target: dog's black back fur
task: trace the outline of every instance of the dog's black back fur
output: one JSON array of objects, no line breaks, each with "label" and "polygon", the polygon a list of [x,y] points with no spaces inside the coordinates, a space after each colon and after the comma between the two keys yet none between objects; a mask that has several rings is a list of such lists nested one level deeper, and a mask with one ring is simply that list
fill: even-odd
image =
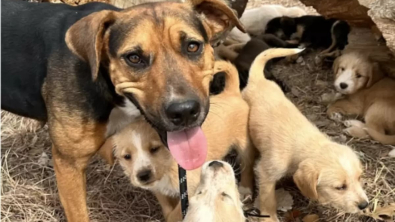
[{"label": "dog's black back fur", "polygon": [[[83,17],[95,12],[106,9],[111,10],[121,10],[108,4],[100,3],[90,3],[76,7],[69,6],[65,4],[33,3],[11,0],[2,0],[2,71],[2,108],[19,115],[45,121],[47,117],[47,109],[41,92],[45,78],[51,85],[51,89],[56,87],[56,91],[48,92],[52,96],[48,100],[56,96],[58,101],[72,100],[63,104],[70,104],[69,111],[86,110],[93,119],[106,119],[113,106],[110,97],[116,94],[108,95],[109,91],[115,91],[108,88],[113,86],[108,83],[108,77],[104,73],[99,74],[99,79],[93,82],[89,69],[89,65],[73,55],[67,47],[65,41],[65,33],[70,26]],[[75,85],[75,90],[70,91],[70,84]]]}]

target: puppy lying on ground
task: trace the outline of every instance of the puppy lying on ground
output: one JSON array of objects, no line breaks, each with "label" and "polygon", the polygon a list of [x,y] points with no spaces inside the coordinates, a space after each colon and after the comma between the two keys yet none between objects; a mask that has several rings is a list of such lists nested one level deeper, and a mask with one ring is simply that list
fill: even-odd
[{"label": "puppy lying on ground", "polygon": [[272,19],[268,23],[266,27],[265,33],[269,34],[273,34],[284,40],[292,40],[296,38],[303,47],[320,48],[324,48],[326,49],[320,53],[324,56],[334,56],[339,55],[341,49],[342,51],[348,43],[348,35],[350,31],[350,27],[345,21],[334,19],[327,19],[322,16],[307,15],[295,18],[285,16]]},{"label": "puppy lying on ground", "polygon": [[260,151],[262,158],[257,162],[255,170],[259,182],[259,201],[261,213],[268,213],[273,221],[278,221],[276,210],[275,187],[277,181],[288,175],[292,175],[297,186],[306,197],[316,200],[323,204],[328,204],[347,212],[355,213],[367,207],[368,200],[360,182],[360,177],[362,173],[362,166],[356,154],[349,147],[332,142],[327,136],[322,133],[311,123],[305,117],[285,96],[279,87],[274,83],[265,79],[261,73],[267,61],[275,57],[286,56],[299,53],[301,49],[283,49],[269,49],[260,54],[254,61],[251,68],[248,83],[242,95],[250,106],[250,114],[249,123],[250,135],[254,145]]},{"label": "puppy lying on ground", "polygon": [[[101,155],[110,163],[113,163],[113,159],[112,150],[114,149],[115,156],[119,161],[133,185],[139,187],[152,191],[158,199],[162,208],[166,221],[177,221],[181,220],[181,212],[179,200],[178,167],[177,163],[171,157],[170,151],[163,146],[158,135],[155,131],[145,120],[142,119],[131,124],[121,131],[110,138],[100,150]],[[203,131],[207,139],[208,151],[206,161],[222,159],[232,150],[236,150],[240,157],[242,171],[241,175],[240,190],[243,198],[248,195],[252,194],[254,179],[253,166],[256,153],[251,144],[248,132],[248,121],[249,107],[242,97],[239,88],[239,84],[237,71],[234,66],[227,62],[221,61],[215,63],[215,68],[216,72],[224,72],[226,80],[224,89],[220,94],[210,97],[210,111],[205,121],[202,126]],[[200,169],[187,172],[189,194],[193,194],[198,184],[200,175]]]},{"label": "puppy lying on ground", "polygon": [[342,115],[353,115],[365,118],[365,123],[357,120],[348,120],[343,123],[348,127],[345,131],[352,136],[360,138],[366,138],[370,137],[384,144],[388,144],[395,145],[395,80],[385,76],[378,64],[370,60],[368,57],[356,52],[351,52],[338,57],[335,61],[333,68],[335,76],[335,80],[334,84],[337,91],[345,95],[345,98],[337,101],[330,105],[327,112],[329,117],[340,119]]},{"label": "puppy lying on ground", "polygon": [[203,165],[199,184],[194,195],[190,198],[188,211],[184,220],[187,222],[218,222],[222,221],[227,222],[244,222],[247,220],[244,216],[238,190],[236,185],[235,176],[231,166],[227,163],[223,161],[210,161],[212,162],[207,162]]},{"label": "puppy lying on ground", "polygon": [[251,39],[249,35],[256,36],[263,34],[266,26],[269,21],[274,18],[284,16],[295,17],[299,17],[307,14],[302,8],[296,7],[286,7],[279,5],[263,5],[263,6],[246,10],[240,19],[241,22],[244,26],[247,33],[244,33],[236,29],[232,29],[228,36],[228,39],[241,43],[246,43]]}]

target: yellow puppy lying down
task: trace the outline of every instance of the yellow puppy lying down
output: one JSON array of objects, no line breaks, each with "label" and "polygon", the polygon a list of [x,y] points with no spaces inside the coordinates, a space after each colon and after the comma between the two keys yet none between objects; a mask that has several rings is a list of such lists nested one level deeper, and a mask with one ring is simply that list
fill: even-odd
[{"label": "yellow puppy lying down", "polygon": [[243,93],[244,98],[250,106],[249,130],[252,141],[263,157],[258,162],[255,169],[259,184],[259,207],[262,213],[266,213],[271,216],[270,221],[278,221],[276,210],[275,187],[276,182],[287,175],[292,176],[297,186],[306,197],[316,200],[323,204],[327,204],[350,213],[355,213],[368,206],[368,199],[360,183],[362,171],[361,163],[353,150],[346,146],[333,142],[306,119],[304,115],[285,96],[278,85],[266,79],[262,73],[266,62],[273,58],[287,56],[299,53],[302,49],[272,49],[262,52],[253,63],[250,70],[248,84]]}]

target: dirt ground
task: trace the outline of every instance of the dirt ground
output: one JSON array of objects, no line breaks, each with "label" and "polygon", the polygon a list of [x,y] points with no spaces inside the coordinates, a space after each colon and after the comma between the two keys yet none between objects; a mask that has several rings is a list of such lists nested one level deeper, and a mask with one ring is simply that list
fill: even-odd
[{"label": "dirt ground", "polygon": [[[1,115],[2,128],[1,133],[1,173],[2,177],[1,198],[1,221],[7,222],[26,221],[65,221],[65,217],[58,198],[54,173],[51,158],[51,144],[47,130],[47,126],[41,129],[35,130],[35,122],[25,118],[18,117],[2,110]],[[363,181],[371,203],[370,210],[380,205],[395,202],[395,158],[388,157],[388,152],[394,147],[386,146],[367,140],[358,140],[345,136],[342,132],[343,128],[342,124],[331,121],[325,116],[326,104],[321,102],[321,94],[333,92],[331,66],[317,67],[314,62],[315,51],[303,56],[303,62],[290,64],[282,60],[273,66],[273,73],[286,83],[291,90],[287,95],[304,114],[324,132],[330,136],[336,141],[347,144],[357,152],[363,163],[365,170]],[[109,168],[96,156],[87,169],[87,195],[90,217],[94,221],[130,221],[134,222],[145,221],[163,221],[160,209],[154,196],[144,190],[133,188],[123,174],[119,166]],[[333,209],[317,205],[303,197],[292,182],[286,181],[278,185],[291,193],[295,201],[293,207],[304,215],[314,213],[319,215],[321,221],[333,222],[338,221],[357,222],[362,221],[366,222],[375,220],[365,216],[344,214]],[[299,4],[295,1],[278,0],[274,2],[289,5]]]}]

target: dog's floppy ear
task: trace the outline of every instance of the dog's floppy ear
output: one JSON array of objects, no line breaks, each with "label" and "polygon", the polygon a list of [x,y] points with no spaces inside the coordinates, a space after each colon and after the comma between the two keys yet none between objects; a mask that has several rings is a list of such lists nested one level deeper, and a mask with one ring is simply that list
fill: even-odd
[{"label": "dog's floppy ear", "polygon": [[98,153],[107,163],[108,164],[113,165],[115,161],[114,152],[114,147],[113,138],[111,137],[109,137],[101,147],[98,152]]},{"label": "dog's floppy ear", "polygon": [[368,88],[372,86],[375,83],[384,77],[384,75],[382,71],[378,62],[371,62],[371,66],[369,70],[367,70],[368,78],[367,85],[366,83],[366,88]]},{"label": "dog's floppy ear", "polygon": [[110,25],[115,21],[115,12],[108,10],[104,10],[99,12],[93,13],[81,19],[75,23],[67,30],[65,38],[66,43],[69,49],[75,54],[85,61],[89,63],[93,80],[96,80],[99,70],[102,49],[103,45],[102,45],[105,32]]},{"label": "dog's floppy ear", "polygon": [[223,0],[190,0],[193,6],[194,10],[198,12],[201,15],[207,31],[208,28],[210,38],[210,42],[215,43],[225,33],[231,30],[235,26],[241,31],[245,33],[246,32],[243,26],[239,20],[234,10],[229,7]]},{"label": "dog's floppy ear", "polygon": [[313,163],[309,160],[302,161],[299,165],[297,170],[293,176],[294,181],[299,189],[302,193],[305,196],[309,198],[314,200],[318,199],[317,186],[319,178],[320,172],[315,168]]}]

